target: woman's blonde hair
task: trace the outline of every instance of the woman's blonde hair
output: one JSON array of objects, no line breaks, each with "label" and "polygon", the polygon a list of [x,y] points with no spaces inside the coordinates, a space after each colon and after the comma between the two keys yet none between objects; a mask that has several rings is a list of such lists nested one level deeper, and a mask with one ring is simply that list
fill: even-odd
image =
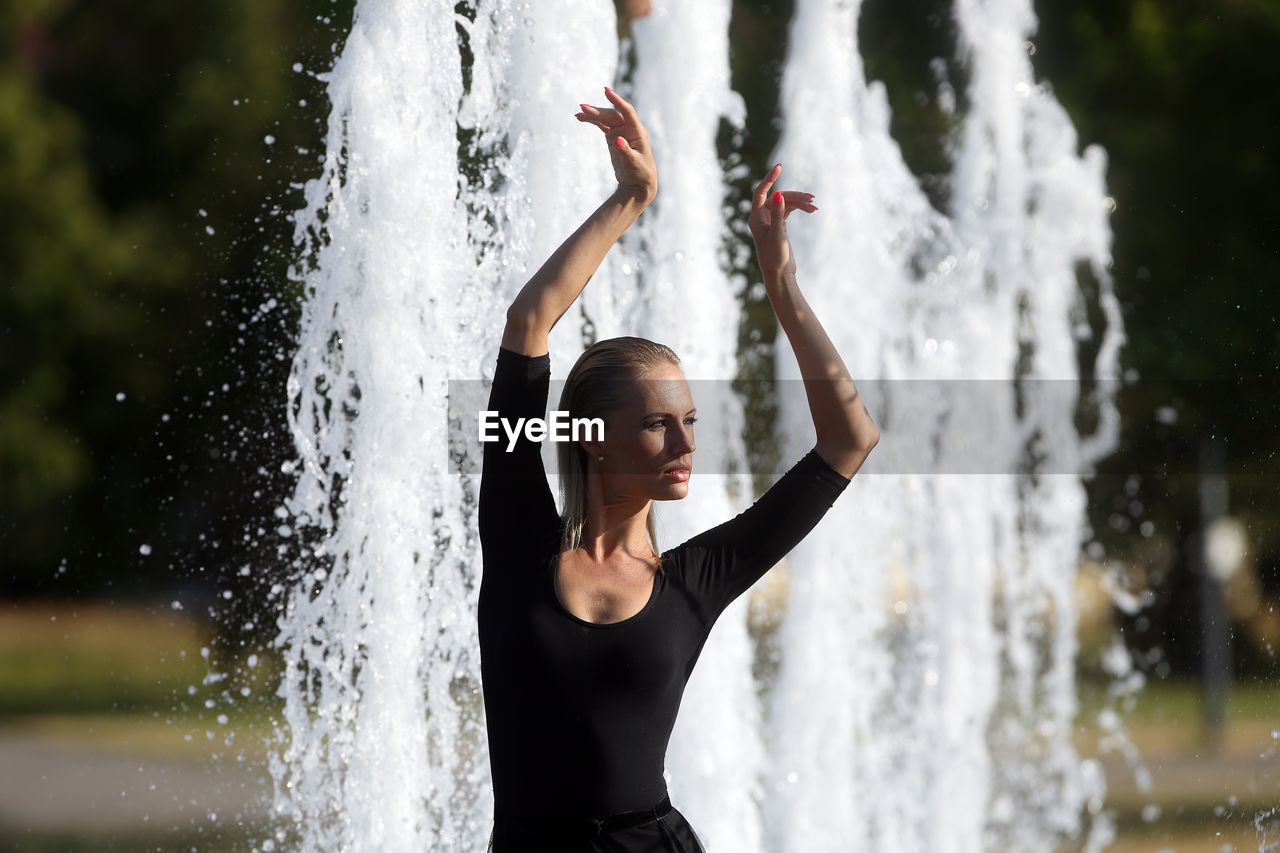
[{"label": "woman's blonde hair", "polygon": [[[587,348],[577,360],[564,383],[559,406],[571,418],[607,418],[633,398],[636,392],[635,383],[648,371],[667,363],[678,366],[680,360],[669,347],[643,338],[626,336],[598,341]],[[563,504],[561,551],[580,547],[586,518],[588,460],[586,451],[576,442],[559,442],[556,446]],[[646,522],[649,543],[655,555],[662,554],[658,546],[654,514],[650,510]]]}]

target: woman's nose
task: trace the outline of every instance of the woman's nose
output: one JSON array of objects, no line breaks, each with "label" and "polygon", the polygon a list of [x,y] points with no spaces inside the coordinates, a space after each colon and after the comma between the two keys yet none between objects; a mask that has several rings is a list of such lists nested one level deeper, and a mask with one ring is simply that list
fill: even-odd
[{"label": "woman's nose", "polygon": [[675,442],[674,449],[678,456],[694,452],[695,446],[693,431],[692,426],[682,426],[679,430]]}]

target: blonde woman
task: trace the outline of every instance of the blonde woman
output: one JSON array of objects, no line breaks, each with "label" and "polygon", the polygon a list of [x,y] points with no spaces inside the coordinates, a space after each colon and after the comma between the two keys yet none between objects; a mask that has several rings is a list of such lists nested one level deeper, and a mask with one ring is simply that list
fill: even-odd
[{"label": "blonde woman", "polygon": [[[557,513],[536,442],[524,437],[485,445],[479,511],[483,564],[478,620],[495,808],[491,853],[642,851],[689,853],[704,850],[692,828],[668,798],[663,776],[666,750],[686,682],[717,616],[803,538],[830,508],[878,440],[878,433],[841,358],[799,290],[785,221],[790,212],[817,210],[809,193],[772,191],[782,171],[778,164],[756,186],[749,222],[768,296],[799,363],[817,436],[815,447],[740,515],[662,553],[654,536],[651,502],[685,498],[693,471],[695,406],[675,353],[659,343],[632,337],[599,341],[583,352],[566,380],[560,408],[574,418],[602,418],[605,432],[557,445],[565,512]],[[607,107],[583,106],[577,118],[604,131],[618,187],[527,282],[508,310],[488,408],[508,420],[545,417],[550,373],[548,333],[585,287],[616,240],[655,198],[659,179],[645,129],[632,105],[606,87]],[[669,320],[681,322],[677,304]]]}]

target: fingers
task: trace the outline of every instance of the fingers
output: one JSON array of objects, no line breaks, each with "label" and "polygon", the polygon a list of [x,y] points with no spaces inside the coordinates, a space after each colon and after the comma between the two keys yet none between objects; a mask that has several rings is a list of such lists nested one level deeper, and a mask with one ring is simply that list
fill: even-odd
[{"label": "fingers", "polygon": [[782,194],[784,198],[785,206],[785,211],[784,216],[788,216],[797,209],[808,213],[816,212],[818,209],[814,201],[814,195],[810,193],[806,193],[793,191],[784,191]]},{"label": "fingers", "polygon": [[581,111],[574,117],[585,123],[593,124],[606,133],[623,124],[625,120],[618,111],[608,108],[598,108],[585,103],[580,105]]},{"label": "fingers", "polygon": [[[756,187],[753,194],[753,209],[763,208],[767,202],[775,202],[770,192],[781,173],[781,164],[776,164]],[[781,195],[785,204],[785,212],[788,214],[794,210],[803,210],[807,212],[813,212],[818,209],[813,202],[815,197],[812,193],[807,193],[795,191],[782,191]]]},{"label": "fingers", "polygon": [[769,191],[777,180],[781,173],[781,165],[779,162],[768,172],[763,180],[757,185],[753,194],[753,209],[759,209],[765,206]]},{"label": "fingers", "polygon": [[788,212],[786,199],[783,192],[775,190],[769,198],[772,217],[770,234],[776,244],[780,245],[787,240],[785,219]]},{"label": "fingers", "polygon": [[753,209],[748,221],[749,226],[763,234],[769,232],[772,222],[783,222],[793,212],[799,210],[809,214],[818,211],[814,194],[795,191],[785,191],[775,190],[771,193],[768,192],[769,186],[767,181],[757,186],[756,199],[764,198]]},{"label": "fingers", "polygon": [[609,108],[601,108],[588,104],[583,103],[579,105],[582,112],[578,115],[585,115],[589,120],[602,122],[612,126],[621,125],[624,121],[622,116],[617,110]]},{"label": "fingers", "polygon": [[592,120],[591,118],[579,112],[575,117],[581,122],[594,125],[607,134],[613,132],[613,128],[610,126],[599,121]]},{"label": "fingers", "polygon": [[640,120],[636,111],[632,105],[609,87],[605,86],[604,89],[606,96],[617,109],[624,121],[641,124]]},{"label": "fingers", "polygon": [[606,96],[615,107],[598,107],[585,103],[579,104],[581,112],[576,115],[579,120],[589,123],[593,123],[605,129],[615,128],[631,122],[641,125],[638,115],[633,106],[610,88],[605,86]]}]

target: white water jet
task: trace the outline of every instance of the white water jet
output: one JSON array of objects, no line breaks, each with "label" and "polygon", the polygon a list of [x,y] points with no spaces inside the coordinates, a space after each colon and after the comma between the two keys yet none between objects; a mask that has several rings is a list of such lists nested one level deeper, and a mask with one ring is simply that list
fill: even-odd
[{"label": "white water jet", "polygon": [[[890,136],[885,88],[866,81],[857,55],[857,5],[800,0],[784,80],[784,132],[776,159],[793,164],[792,181],[816,191],[826,217],[792,231],[811,303],[828,328],[855,375],[882,379],[866,402],[891,444],[895,432],[926,434],[912,449],[935,448],[929,461],[875,452],[831,516],[796,550],[780,677],[773,692],[771,850],[859,849],[961,851],[1004,849],[1053,851],[1077,833],[1088,775],[1073,750],[1075,622],[1073,582],[1085,525],[1083,487],[1073,468],[1035,466],[1028,451],[1037,442],[1078,463],[1111,449],[1115,420],[1107,420],[1091,444],[1079,448],[1072,421],[1075,397],[1045,379],[1075,388],[1080,301],[1075,265],[1087,263],[1099,280],[1109,326],[1094,369],[1099,378],[1115,378],[1120,316],[1108,284],[1109,240],[1100,150],[1076,155],[1076,136],[1061,107],[1035,82],[1025,46],[1035,19],[1023,0],[957,3],[961,52],[971,75],[962,142],[955,151],[949,214],[933,210]],[[977,445],[990,474],[946,474]],[[795,447],[813,434],[799,406],[787,433]],[[974,417],[995,409],[1012,435]],[[1026,410],[1015,419],[1019,383],[1029,390]],[[780,375],[798,376],[793,358],[781,358]],[[907,380],[930,379],[928,400]]]},{"label": "white water jet", "polygon": [[440,415],[447,379],[473,348],[462,331],[492,313],[492,297],[468,288],[474,264],[467,249],[466,218],[458,199],[455,127],[462,82],[452,3],[363,2],[327,84],[332,105],[323,175],[306,186],[307,208],[297,216],[297,239],[305,254],[295,274],[306,283],[306,309],[289,384],[289,418],[300,456],[299,480],[288,510],[304,539],[303,575],[287,601],[278,641],[286,662],[284,745],[271,764],[277,787],[275,808],[305,850],[462,849],[482,830],[486,806],[478,794],[487,771],[477,693],[474,597],[477,575],[466,506],[475,494],[449,470],[445,421]]},{"label": "white water jet", "polygon": [[[299,484],[287,508],[304,543],[300,577],[281,620],[286,728],[273,765],[282,836],[300,850],[461,851],[482,849],[492,815],[473,614],[480,560],[473,519],[477,477],[456,475],[446,451],[446,380],[490,375],[506,306],[531,273],[610,191],[612,177],[598,130],[572,120],[577,98],[597,103],[617,72],[618,42],[609,5],[481,2],[463,16],[450,3],[364,0],[328,83],[332,104],[324,175],[309,184],[297,224],[307,302],[290,385],[290,420],[299,451]],[[1070,744],[1075,619],[1070,592],[1084,522],[1079,477],[894,475],[885,440],[829,517],[792,555],[790,599],[767,730],[756,704],[744,599],[723,614],[688,688],[669,754],[671,792],[713,851],[1051,849],[1077,826],[1086,783]],[[782,96],[784,185],[817,192],[823,211],[793,226],[803,288],[857,379],[1075,378],[1077,262],[1092,264],[1109,324],[1095,373],[1113,376],[1120,323],[1106,275],[1107,231],[1100,151],[1081,156],[1064,112],[1034,80],[1024,45],[1034,18],[1023,0],[956,4],[961,46],[972,76],[948,213],[933,210],[890,137],[884,87],[865,81],[856,42],[857,4],[798,2]],[[636,22],[631,94],[650,130],[663,182],[659,200],[619,245],[551,336],[552,377],[564,377],[587,339],[637,333],[673,345],[690,379],[726,380],[737,371],[738,281],[718,251],[725,237],[724,178],[714,142],[721,117],[740,123],[742,106],[728,85],[728,0],[700,4],[655,2],[652,17]],[[981,432],[959,383],[925,401],[888,381],[863,391],[886,438],[906,423],[936,424],[939,466],[960,453],[949,441]],[[745,478],[705,477],[680,508],[660,516],[662,546],[669,547],[741,509]],[[1075,445],[1069,410],[1036,396],[1018,423],[1056,446]],[[738,401],[694,399],[716,408],[722,435],[698,434],[723,460],[742,460]],[[780,425],[789,462],[807,451],[813,432],[800,399]],[[1111,420],[1080,454],[1106,452]],[[780,344],[780,376],[797,375],[786,343]],[[462,27],[473,61],[465,69],[455,27]],[[1018,464],[1022,442],[1010,442],[1004,462]],[[995,402],[1013,411],[1012,385]]]}]

